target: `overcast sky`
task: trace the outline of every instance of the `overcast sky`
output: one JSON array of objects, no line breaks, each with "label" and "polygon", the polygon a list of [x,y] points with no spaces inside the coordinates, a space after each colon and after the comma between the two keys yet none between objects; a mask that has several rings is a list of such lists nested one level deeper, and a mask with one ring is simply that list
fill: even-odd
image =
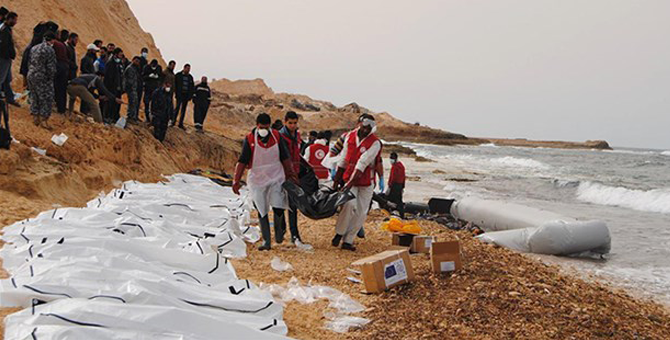
[{"label": "overcast sky", "polygon": [[128,0],[145,30],[151,32],[166,58],[191,63],[195,74],[234,79],[263,78],[275,91],[305,94],[341,105],[354,101],[376,111],[387,111],[406,121],[421,123],[472,136],[571,140],[604,139],[616,146],[625,146],[670,149],[670,0],[402,0]]}]

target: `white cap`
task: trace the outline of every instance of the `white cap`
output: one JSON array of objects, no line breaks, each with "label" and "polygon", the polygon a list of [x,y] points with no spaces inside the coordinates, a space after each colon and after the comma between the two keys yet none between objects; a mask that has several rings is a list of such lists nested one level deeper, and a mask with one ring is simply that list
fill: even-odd
[{"label": "white cap", "polygon": [[92,50],[99,51],[99,48],[94,44],[90,44],[87,46],[87,50]]}]

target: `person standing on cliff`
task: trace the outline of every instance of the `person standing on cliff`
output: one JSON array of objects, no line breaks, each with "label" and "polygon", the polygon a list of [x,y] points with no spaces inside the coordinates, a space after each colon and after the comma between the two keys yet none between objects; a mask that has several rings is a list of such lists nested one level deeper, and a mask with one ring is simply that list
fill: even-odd
[{"label": "person standing on cliff", "polygon": [[[145,112],[146,114],[147,110],[148,105],[149,107],[150,98],[154,91],[159,88],[162,84],[162,80],[161,80],[163,73],[162,69],[157,60],[153,59],[148,65],[141,69],[142,78],[140,82],[139,86],[144,86],[144,91],[138,90],[138,94],[144,93],[144,98],[137,97],[144,102]],[[141,68],[141,61],[140,66]]]},{"label": "person standing on cliff", "polygon": [[247,179],[247,184],[250,196],[258,213],[263,243],[258,249],[262,251],[271,249],[271,233],[268,212],[273,209],[274,217],[275,238],[279,244],[282,240],[284,232],[281,228],[281,222],[284,218],[284,211],[288,206],[287,197],[282,185],[287,179],[298,184],[297,175],[293,169],[286,141],[282,138],[277,130],[271,129],[271,117],[266,113],[262,113],[257,116],[256,126],[244,139],[241,153],[236,166],[232,189],[235,194],[240,195],[242,177],[247,168],[249,172]]},{"label": "person standing on cliff", "polygon": [[153,133],[155,138],[162,142],[164,141],[169,121],[172,116],[171,96],[170,94],[172,90],[171,88],[172,84],[166,80],[161,87],[157,89],[152,93],[150,103],[149,114],[151,118],[151,124],[153,125],[154,129]]},{"label": "person standing on cliff", "polygon": [[120,48],[116,48],[113,52],[110,60],[106,65],[105,70],[104,83],[107,89],[115,95],[115,98],[108,98],[104,114],[105,123],[110,124],[115,124],[120,117],[120,106],[115,99],[121,98],[123,91],[123,67],[122,60],[124,56],[124,51]]},{"label": "person standing on cliff", "polygon": [[[299,123],[299,117],[295,111],[289,111],[285,114],[283,127],[279,130],[282,138],[286,143],[288,150],[293,172],[297,175],[300,173],[300,167],[302,156],[301,151],[303,142],[300,135],[298,123]],[[302,242],[299,232],[298,225],[298,211],[297,207],[290,205],[288,215],[289,227],[291,234],[291,243],[295,244],[298,241]],[[285,231],[285,221],[282,217],[282,227],[284,233]],[[278,239],[277,243],[281,243]]]},{"label": "person standing on cliff", "polygon": [[139,115],[140,99],[138,96],[138,88],[140,85],[141,78],[140,73],[140,57],[133,57],[132,63],[124,69],[124,87],[128,100],[127,115],[128,123],[135,124],[139,122]]},{"label": "person standing on cliff", "polygon": [[201,81],[195,88],[193,99],[194,105],[194,120],[196,131],[202,133],[204,132],[204,124],[211,101],[211,90],[208,84],[208,79],[205,75],[201,79]]},{"label": "person standing on cliff", "polygon": [[68,80],[71,80],[77,77],[77,73],[78,67],[77,62],[76,47],[78,43],[79,38],[77,33],[71,33],[68,38],[66,45],[67,49],[67,54],[69,62]]},{"label": "person standing on cliff", "polygon": [[34,123],[36,126],[43,125],[45,128],[50,129],[48,122],[51,112],[54,100],[54,80],[56,73],[56,56],[53,47],[55,36],[53,32],[48,32],[44,34],[44,41],[31,49],[27,77],[28,88],[30,91],[29,98],[31,101],[30,111],[34,118]]},{"label": "person standing on cliff", "polygon": [[151,91],[147,93],[145,89],[144,77],[144,73],[145,69],[149,63],[148,58],[149,52],[147,47],[143,47],[139,56],[140,60],[139,70],[140,72],[140,83],[138,84],[137,95],[139,99],[140,107],[143,100],[144,104],[145,117],[149,110],[148,105],[149,107],[149,102],[154,90],[162,86],[160,79],[157,79]]},{"label": "person standing on cliff", "polygon": [[191,68],[190,64],[185,64],[182,71],[176,74],[175,79],[175,94],[177,98],[177,105],[172,123],[173,127],[177,122],[177,115],[179,115],[179,128],[185,129],[183,124],[186,113],[187,106],[193,95],[194,89],[194,81],[193,77],[190,73]]},{"label": "person standing on cliff", "polygon": [[395,203],[401,218],[404,218],[404,206],[403,197],[406,179],[404,164],[398,160],[398,156],[396,152],[392,152],[390,155],[391,168],[388,183],[386,195],[389,201]]},{"label": "person standing on cliff", "polygon": [[345,134],[342,152],[344,156],[338,163],[338,168],[334,181],[335,189],[341,188],[351,191],[357,198],[346,203],[339,214],[336,226],[336,233],[331,244],[336,247],[343,241],[341,248],[345,250],[356,251],[353,241],[365,222],[374,191],[374,181],[376,161],[381,154],[382,144],[375,134],[376,128],[376,123],[373,116],[369,115],[361,120],[358,128]]},{"label": "person standing on cliff", "polygon": [[171,110],[174,111],[174,96],[175,88],[174,90],[175,79],[175,75],[174,71],[176,66],[176,62],[174,60],[170,60],[166,68],[164,69],[162,77],[163,81],[172,84],[170,95],[170,100]]},{"label": "person standing on cliff", "polygon": [[[18,15],[13,12],[9,12],[4,15],[2,24],[0,27],[0,86],[8,104],[16,106],[20,106],[15,100],[14,94],[11,87],[12,74],[12,63],[17,54],[13,34],[13,29],[18,21]],[[7,11],[3,6],[4,11]]]}]

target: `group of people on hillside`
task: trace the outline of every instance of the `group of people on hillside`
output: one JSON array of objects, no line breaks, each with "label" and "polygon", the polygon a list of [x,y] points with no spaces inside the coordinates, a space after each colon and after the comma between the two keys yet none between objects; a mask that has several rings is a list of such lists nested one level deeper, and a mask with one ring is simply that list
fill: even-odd
[{"label": "group of people on hillside", "polygon": [[[204,132],[203,126],[211,101],[211,93],[207,77],[203,76],[196,85],[189,64],[184,64],[182,70],[175,74],[176,62],[171,60],[164,70],[157,59],[149,60],[149,48],[142,48],[139,55],[128,59],[122,48],[112,43],[105,45],[101,39],[97,39],[87,46],[85,55],[81,58],[76,55],[80,38],[78,34],[59,27],[57,23],[51,21],[40,23],[34,27],[32,40],[23,51],[20,72],[24,79],[24,87],[29,91],[30,111],[33,116],[35,125],[50,128],[48,122],[55,102],[56,113],[72,116],[77,98],[81,102],[80,113],[91,116],[95,122],[113,125],[120,121],[122,104],[127,104],[126,123],[137,124],[143,122],[139,114],[144,113],[144,122],[153,127],[155,137],[163,142],[169,125],[185,129],[184,122],[189,101],[194,103],[194,124],[197,132]],[[0,11],[0,89],[5,102],[19,107],[11,87],[12,61],[17,58],[16,46],[13,36],[13,29],[18,21],[18,15],[2,7]],[[127,102],[122,101],[125,94]]]},{"label": "group of people on hillside", "polygon": [[[282,243],[286,232],[285,211],[289,210],[288,217],[292,243],[302,242],[298,227],[298,209],[290,204],[282,185],[286,180],[300,185],[301,167],[304,161],[312,168],[322,184],[332,184],[334,190],[349,190],[356,198],[346,203],[339,214],[332,243],[333,247],[340,247],[345,250],[355,251],[354,241],[357,237],[364,238],[363,225],[370,209],[375,187],[379,184],[380,190],[384,191],[382,152],[382,143],[376,135],[377,122],[371,114],[362,114],[358,119],[356,129],[342,134],[335,143],[329,143],[332,133],[326,131],[317,133],[312,131],[307,142],[303,141],[299,132],[299,115],[293,111],[287,111],[283,122],[272,123],[271,117],[266,113],[262,113],[257,116],[256,125],[245,138],[233,178],[233,191],[239,195],[245,170],[249,170],[246,182],[250,196],[258,213],[263,242],[259,250],[271,250],[271,232],[268,212],[272,211],[274,216],[275,242]],[[391,173],[386,194],[399,208],[402,215],[402,197],[405,184],[405,170],[396,153],[391,153]],[[335,159],[332,169],[328,168],[325,158]]]}]

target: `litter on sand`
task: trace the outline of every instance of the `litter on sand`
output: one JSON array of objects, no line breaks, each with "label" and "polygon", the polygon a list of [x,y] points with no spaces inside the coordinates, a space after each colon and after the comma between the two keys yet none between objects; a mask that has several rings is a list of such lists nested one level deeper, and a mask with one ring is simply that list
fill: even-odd
[{"label": "litter on sand", "polygon": [[5,307],[24,307],[22,311],[9,315],[5,320],[5,339],[101,339],[116,340],[139,339],[219,339],[223,328],[227,338],[246,339],[283,339],[289,330],[283,320],[283,306],[275,300],[270,292],[260,289],[251,282],[238,277],[229,259],[246,256],[246,243],[259,240],[259,229],[247,225],[250,208],[244,197],[234,195],[231,189],[222,187],[203,177],[181,174],[168,177],[166,182],[145,184],[132,181],[123,183],[116,189],[89,202],[85,208],[57,208],[4,228],[2,239],[6,244],[0,252],[11,278],[0,281],[0,306]]},{"label": "litter on sand", "polygon": [[61,135],[53,135],[51,139],[51,140],[54,144],[59,146],[63,146],[68,139],[68,136],[63,133],[59,134]]},{"label": "litter on sand", "polygon": [[324,317],[329,320],[324,326],[327,329],[337,332],[343,333],[353,328],[361,328],[370,321],[363,318],[351,316],[351,314],[359,313],[365,310],[365,307],[345,293],[331,287],[315,285],[301,285],[297,278],[292,277],[285,287],[277,284],[259,284],[260,289],[268,292],[281,301],[287,303],[294,301],[303,304],[310,304],[324,298],[329,301],[329,310],[324,311]]},{"label": "litter on sand", "polygon": [[270,264],[273,270],[281,272],[293,270],[293,266],[289,263],[281,260],[279,257],[275,256],[276,257],[273,257]]},{"label": "litter on sand", "polygon": [[32,147],[31,146],[31,150],[32,150],[37,153],[43,156],[46,156],[46,150],[40,148]]}]

